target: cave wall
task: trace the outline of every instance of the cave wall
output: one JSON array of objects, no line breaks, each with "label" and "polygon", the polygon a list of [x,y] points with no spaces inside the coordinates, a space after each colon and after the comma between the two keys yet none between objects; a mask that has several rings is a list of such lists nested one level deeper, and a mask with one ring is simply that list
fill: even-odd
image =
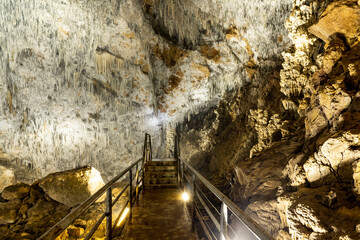
[{"label": "cave wall", "polygon": [[[251,83],[244,86],[205,114],[194,116],[193,119],[204,118],[209,124],[200,126],[196,121],[188,121],[184,127],[189,133],[182,136],[183,155],[195,162],[202,164],[200,169],[211,176],[214,183],[230,196],[242,209],[277,239],[360,239],[359,178],[359,123],[358,119],[359,63],[359,1],[293,1],[293,9],[285,24],[293,45],[282,53],[283,61],[282,66],[270,77],[258,78],[259,85]],[[265,99],[265,105],[258,104],[257,99]]]},{"label": "cave wall", "polygon": [[158,1],[144,0],[110,1],[105,4],[101,1],[66,0],[57,2],[47,0],[37,1],[9,1],[3,3],[0,20],[0,90],[3,97],[0,101],[0,162],[6,185],[19,181],[31,182],[51,172],[64,170],[84,165],[90,165],[98,169],[107,180],[131,162],[140,157],[144,134],[148,132],[153,135],[155,156],[170,156],[176,123],[215,106],[226,94],[256,80],[257,69],[272,69],[278,67],[279,55],[290,43],[287,32],[281,23],[286,19],[291,7],[291,1],[256,1],[250,4],[246,1]]},{"label": "cave wall", "polygon": [[[22,165],[29,169],[34,180],[51,172],[68,169],[84,165],[91,165],[98,169],[106,176],[112,176],[137,158],[141,157],[141,146],[143,135],[149,127],[148,120],[153,116],[153,94],[152,81],[146,70],[149,60],[149,53],[146,42],[134,32],[144,24],[144,20],[137,13],[136,5],[130,1],[124,2],[112,1],[105,5],[98,1],[85,2],[81,1],[5,1],[1,9],[0,62],[1,63],[0,82],[2,96],[0,122],[0,147],[5,156],[3,162],[9,165]],[[143,28],[144,32],[149,31],[152,35],[151,28]]]}]

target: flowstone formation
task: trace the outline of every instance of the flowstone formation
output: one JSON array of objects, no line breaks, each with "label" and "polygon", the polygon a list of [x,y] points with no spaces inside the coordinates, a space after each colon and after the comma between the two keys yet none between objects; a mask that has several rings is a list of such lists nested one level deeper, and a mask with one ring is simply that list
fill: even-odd
[{"label": "flowstone formation", "polygon": [[[282,68],[262,79],[258,78],[260,89],[250,84],[245,86],[228,96],[228,99],[206,113],[193,117],[193,119],[204,119],[208,123],[202,126],[193,121],[188,121],[183,128],[190,132],[182,137],[183,154],[194,162],[202,163],[202,170],[213,177],[213,182],[219,186],[255,220],[277,239],[360,239],[359,150],[360,139],[359,110],[359,60],[360,6],[358,1],[293,1],[293,9],[285,24],[293,45],[282,53],[283,59]],[[260,105],[262,99],[266,103]]]}]

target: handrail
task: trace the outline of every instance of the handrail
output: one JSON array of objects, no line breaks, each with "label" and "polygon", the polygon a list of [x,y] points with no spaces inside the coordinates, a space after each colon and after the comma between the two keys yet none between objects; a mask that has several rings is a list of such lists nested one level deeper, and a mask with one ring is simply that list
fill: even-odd
[{"label": "handrail", "polygon": [[147,133],[145,135],[144,145],[143,154],[143,158],[145,162],[152,161],[152,152],[151,135]]},{"label": "handrail", "polygon": [[[117,181],[121,178],[127,173],[130,172],[130,190],[132,187],[132,183],[133,179],[131,175],[132,175],[132,168],[142,162],[142,167],[139,171],[144,170],[144,166],[143,157],[132,164],[124,170],[118,175],[106,184],[95,193],[82,203],[73,210],[61,220],[50,229],[37,239],[40,240],[52,240],[59,236],[62,232],[66,229],[84,212],[98,199],[107,191],[107,210],[106,214],[107,218],[111,220],[111,209],[113,205],[112,202],[111,188],[114,184]],[[111,232],[112,226],[109,226],[109,223],[107,223],[107,239],[111,239]],[[129,195],[130,199],[130,211],[131,213],[132,201],[132,196],[133,194],[131,190]],[[143,179],[141,179],[142,184],[143,186]],[[124,192],[123,190],[118,197]],[[137,186],[139,183],[137,180]]]},{"label": "handrail", "polygon": [[[251,231],[253,235],[259,239],[264,240],[273,240],[273,237],[269,234],[258,224],[252,219],[244,212],[232,201],[207,180],[189,164],[178,156],[177,158],[178,162],[179,169],[181,168],[181,171],[179,170],[179,177],[184,189],[185,189],[185,181],[187,181],[190,185],[193,200],[192,201],[191,212],[193,216],[200,215],[195,206],[195,201],[196,197],[198,200],[206,210],[209,213],[209,209],[200,195],[197,191],[197,185],[194,181],[198,180],[209,190],[221,201],[221,208],[220,223],[216,220],[214,216],[210,213],[210,221],[211,219],[218,230],[219,227],[220,239],[222,240],[229,239],[227,232],[227,228],[231,228],[228,222],[228,209]],[[188,169],[191,177],[190,178],[186,178],[185,167]],[[206,225],[201,222],[203,227]],[[208,229],[203,229],[207,232],[208,232]]]}]

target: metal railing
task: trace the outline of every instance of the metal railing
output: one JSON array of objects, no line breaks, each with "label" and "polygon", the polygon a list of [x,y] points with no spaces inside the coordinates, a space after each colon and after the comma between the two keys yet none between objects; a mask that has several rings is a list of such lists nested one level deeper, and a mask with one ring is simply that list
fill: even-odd
[{"label": "metal railing", "polygon": [[145,134],[144,147],[143,154],[143,158],[145,162],[150,161],[152,161],[152,148],[151,143],[152,145],[151,139],[151,135],[147,133]]},{"label": "metal railing", "polygon": [[[56,224],[41,236],[37,240],[51,240],[55,239],[64,231],[82,214],[106,192],[106,211],[100,216],[84,238],[84,240],[89,240],[94,234],[105,218],[106,216],[106,239],[108,240],[112,239],[112,232],[116,227],[120,217],[128,206],[129,208],[129,215],[131,218],[133,205],[136,200],[137,200],[140,193],[144,188],[144,179],[145,159],[147,159],[148,151],[151,158],[151,150],[149,152],[149,147],[151,148],[151,138],[148,133],[145,137],[144,151],[143,155],[144,157],[133,163],[86,200],[83,202]],[[127,200],[113,224],[112,217],[112,213],[113,207],[127,190],[129,192]],[[123,178],[128,173],[129,181],[125,187],[119,193],[113,201],[112,199],[112,188],[117,181]]]},{"label": "metal railing", "polygon": [[176,136],[174,155],[178,162],[178,178],[184,191],[191,195],[188,207],[192,218],[194,222],[195,216],[196,216],[208,240],[216,239],[225,240],[233,240],[244,239],[248,240],[252,239],[273,240],[273,237],[269,234],[258,224],[244,212],[232,201],[207,180],[191,166],[178,156],[180,155],[178,138]]}]

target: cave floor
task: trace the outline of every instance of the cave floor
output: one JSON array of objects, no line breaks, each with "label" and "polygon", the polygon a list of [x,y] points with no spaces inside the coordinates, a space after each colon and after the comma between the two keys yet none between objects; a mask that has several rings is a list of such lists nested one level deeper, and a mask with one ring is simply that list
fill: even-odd
[{"label": "cave floor", "polygon": [[185,207],[185,204],[181,198],[181,193],[179,189],[175,188],[148,188],[143,191],[133,209],[132,217],[126,225],[120,237],[113,238],[117,240],[136,240],[140,239],[145,240],[149,239],[153,240],[155,239],[164,240],[168,239],[175,240],[194,240],[198,239],[197,235],[192,229],[191,219]]}]

